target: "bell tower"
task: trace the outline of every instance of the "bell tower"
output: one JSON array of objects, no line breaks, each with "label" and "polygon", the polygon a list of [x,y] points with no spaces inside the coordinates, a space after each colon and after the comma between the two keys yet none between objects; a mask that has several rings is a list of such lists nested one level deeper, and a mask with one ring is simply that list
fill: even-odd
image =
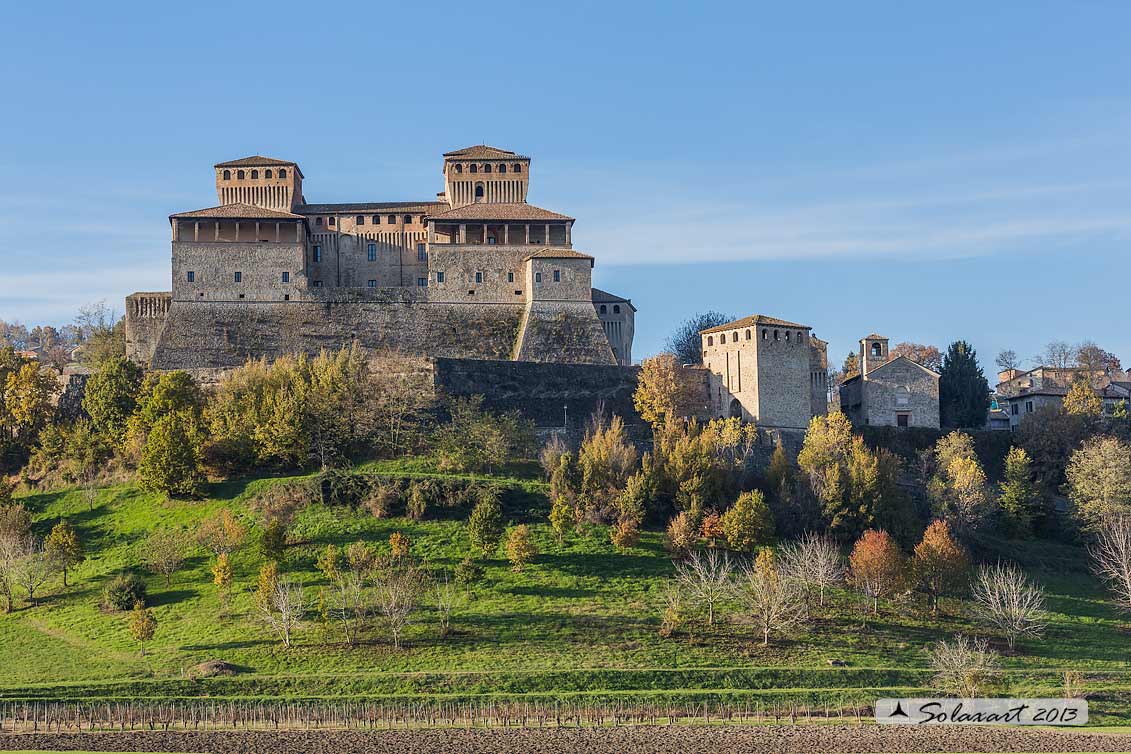
[{"label": "bell tower", "polygon": [[217,195],[220,205],[240,203],[278,211],[293,212],[297,206],[305,203],[302,191],[303,176],[297,164],[293,162],[258,155],[215,164]]},{"label": "bell tower", "polygon": [[889,338],[873,333],[860,340],[860,356],[861,374],[866,375],[874,369],[889,361]]},{"label": "bell tower", "polygon": [[529,176],[530,158],[513,152],[485,145],[477,145],[444,154],[443,172],[445,181],[445,189],[443,197],[452,209],[478,203],[526,203]]}]

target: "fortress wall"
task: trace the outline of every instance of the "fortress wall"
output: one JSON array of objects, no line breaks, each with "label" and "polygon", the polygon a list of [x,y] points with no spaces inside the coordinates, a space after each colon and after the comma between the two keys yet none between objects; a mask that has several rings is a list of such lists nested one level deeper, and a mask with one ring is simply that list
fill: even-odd
[{"label": "fortress wall", "polygon": [[595,364],[616,364],[616,360],[592,303],[543,301],[531,303],[527,308],[516,359],[523,361]]},{"label": "fortress wall", "polygon": [[150,362],[164,326],[171,305],[172,295],[168,292],[134,293],[126,298],[125,329],[126,357],[138,364],[146,365]]},{"label": "fortress wall", "polygon": [[[280,300],[286,294],[296,297],[307,289],[304,258],[306,247],[304,242],[219,242],[174,241],[173,245],[172,264],[173,293],[177,301],[221,299],[239,300],[241,294],[247,300]],[[289,283],[282,283],[283,272],[289,273]],[[242,276],[240,282],[235,282],[236,271]],[[190,283],[187,278],[191,270],[194,280]]]},{"label": "fortress wall", "polygon": [[[441,244],[433,244],[429,251],[430,257],[429,266],[433,274],[429,286],[429,297],[435,301],[460,302],[474,302],[491,301],[524,303],[527,288],[523,268],[523,259],[535,249],[529,246],[475,245],[446,246]],[[434,272],[444,272],[445,279],[443,283],[437,283]],[[475,272],[482,272],[483,279],[481,283],[475,283]],[[508,273],[513,274],[513,280],[508,279]]]}]

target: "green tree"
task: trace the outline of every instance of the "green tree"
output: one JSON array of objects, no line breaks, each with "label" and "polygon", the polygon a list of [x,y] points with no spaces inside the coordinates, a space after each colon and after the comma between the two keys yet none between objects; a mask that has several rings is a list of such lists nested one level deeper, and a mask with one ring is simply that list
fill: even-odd
[{"label": "green tree", "polygon": [[551,512],[549,516],[551,525],[558,537],[559,545],[563,542],[564,535],[569,528],[577,524],[577,501],[580,490],[580,485],[572,454],[568,451],[559,455],[557,467],[551,473],[550,486]]},{"label": "green tree", "polygon": [[213,583],[217,588],[220,596],[221,606],[223,610],[227,609],[229,602],[234,575],[230,559],[228,553],[222,552],[217,557],[211,570],[213,577]]},{"label": "green tree", "polygon": [[529,528],[525,523],[512,528],[507,536],[506,549],[508,559],[512,565],[512,570],[516,572],[522,571],[539,553],[530,535]]},{"label": "green tree", "polygon": [[4,383],[2,406],[5,423],[8,427],[10,439],[27,448],[36,442],[40,430],[44,427],[54,411],[53,401],[59,390],[59,384],[53,372],[45,369],[35,361],[25,360],[18,368],[9,372]]},{"label": "green tree", "polygon": [[81,563],[85,558],[80,539],[75,531],[65,519],[54,526],[44,543],[44,549],[47,556],[62,573],[64,587],[68,586],[67,579],[69,569]]},{"label": "green tree", "polygon": [[978,363],[975,349],[964,341],[957,341],[950,345],[943,360],[939,382],[941,423],[946,427],[980,428],[985,425],[991,400],[990,387]]},{"label": "green tree", "polygon": [[702,340],[700,335],[701,331],[734,321],[735,317],[715,311],[707,311],[695,315],[682,322],[667,340],[666,345],[666,350],[674,355],[679,364],[690,364],[697,365],[702,363]]},{"label": "green tree", "polygon": [[163,493],[170,496],[191,496],[197,492],[203,480],[199,454],[199,441],[196,435],[193,417],[185,413],[170,413],[159,418],[150,431],[142,451],[140,462],[137,470],[139,485],[143,490]]},{"label": "green tree", "polygon": [[1119,516],[1131,514],[1131,446],[1121,440],[1110,437],[1096,437],[1086,441],[1072,455],[1066,471],[1070,499],[1084,528],[1088,530],[1095,530],[1106,520]]},{"label": "green tree", "polygon": [[143,377],[141,369],[123,356],[110,358],[103,361],[96,372],[87,380],[82,403],[84,411],[88,414],[95,429],[115,443],[120,442],[124,436],[128,420],[134,412]]},{"label": "green tree", "polygon": [[1032,532],[1032,522],[1039,500],[1039,493],[1033,481],[1032,462],[1027,452],[1022,447],[1012,447],[1006,458],[1003,480],[1000,487],[998,500],[1009,530],[1015,536],[1029,536]]},{"label": "green tree", "polygon": [[526,456],[534,447],[533,424],[514,411],[500,413],[484,410],[482,394],[468,397],[452,397],[446,404],[449,420],[440,424],[433,436],[433,446],[442,468],[460,471],[482,471],[496,469],[512,458]]},{"label": "green tree", "polygon": [[757,547],[769,544],[774,538],[774,522],[769,508],[761,491],[756,490],[742,493],[733,505],[721,516],[721,524],[724,535],[730,548],[737,551],[751,552]]},{"label": "green tree", "polygon": [[468,534],[472,547],[484,555],[490,555],[496,551],[504,530],[501,508],[497,493],[492,490],[483,494],[471,513],[468,522]]},{"label": "green tree", "polygon": [[128,627],[131,635],[141,646],[141,656],[145,654],[144,645],[153,639],[157,626],[157,622],[152,612],[139,600],[134,605],[129,618]]},{"label": "green tree", "polygon": [[1081,377],[1074,380],[1063,402],[1064,410],[1070,415],[1076,415],[1094,419],[1100,417],[1103,411],[1103,401],[1087,377]]},{"label": "green tree", "polygon": [[267,560],[273,562],[283,561],[287,544],[287,527],[279,518],[273,518],[266,523],[260,534],[260,551]]},{"label": "green tree", "polygon": [[687,412],[693,391],[682,364],[699,362],[681,362],[672,353],[661,353],[643,361],[640,366],[636,389],[633,394],[634,407],[643,419],[658,433],[668,422],[679,418]]}]

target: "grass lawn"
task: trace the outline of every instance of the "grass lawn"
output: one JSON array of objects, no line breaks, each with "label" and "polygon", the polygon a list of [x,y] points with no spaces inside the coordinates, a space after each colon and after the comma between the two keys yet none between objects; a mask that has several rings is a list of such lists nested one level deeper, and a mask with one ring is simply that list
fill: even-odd
[{"label": "grass lawn", "polygon": [[[929,684],[925,647],[960,632],[984,632],[970,603],[944,600],[943,614],[934,619],[919,601],[885,608],[862,629],[851,595],[837,592],[804,632],[762,648],[756,631],[735,614],[710,630],[699,622],[673,640],[658,635],[661,588],[674,569],[659,532],[646,532],[638,546],[622,552],[612,547],[602,526],[569,536],[560,547],[545,520],[544,486],[529,465],[498,479],[539,508],[529,519],[541,555],[523,573],[513,573],[502,556],[486,561],[486,579],[470,589],[453,615],[451,636],[441,640],[435,627],[435,610],[427,604],[407,633],[407,646],[397,651],[376,623],[361,647],[342,647],[337,632],[310,620],[288,651],[254,617],[253,592],[261,555],[250,545],[233,557],[236,579],[231,610],[223,616],[206,555],[196,551],[169,587],[158,576],[146,576],[158,628],[143,658],[128,632],[126,615],[102,613],[98,605],[102,584],[111,575],[136,563],[138,542],[156,526],[184,527],[189,539],[202,518],[226,506],[256,527],[246,501],[271,478],[215,484],[206,500],[168,502],[130,486],[105,488],[90,512],[77,490],[25,496],[41,535],[62,517],[78,529],[89,558],[71,573],[71,587],[52,583],[39,605],[0,616],[0,699],[150,696],[320,697],[377,695],[471,697],[692,699],[837,701],[915,695]],[[1076,551],[1050,544],[1030,572],[1048,588],[1051,623],[1045,636],[1004,657],[1010,695],[1059,695],[1064,670],[1083,670],[1097,722],[1124,723],[1131,700],[1131,638]],[[324,583],[313,562],[324,545],[366,540],[386,549],[389,535],[397,530],[412,539],[412,551],[437,572],[450,572],[469,551],[460,512],[437,509],[421,523],[401,518],[376,519],[364,511],[326,507],[318,502],[297,516],[284,569],[303,581],[312,595]],[[196,684],[183,679],[186,669],[207,659],[221,659],[245,668],[246,674]],[[365,470],[408,475],[436,474],[427,459],[366,464]]]}]

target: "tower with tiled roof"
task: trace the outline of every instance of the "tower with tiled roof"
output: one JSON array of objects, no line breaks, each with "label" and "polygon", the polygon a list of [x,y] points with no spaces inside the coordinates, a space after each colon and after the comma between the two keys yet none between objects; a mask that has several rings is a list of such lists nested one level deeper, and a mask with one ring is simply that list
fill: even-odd
[{"label": "tower with tiled roof", "polygon": [[303,174],[295,162],[258,155],[220,163],[214,165],[217,195],[220,205],[243,204],[261,207],[266,209],[293,212],[295,208],[305,202],[302,193]]},{"label": "tower with tiled roof", "polygon": [[521,204],[526,202],[530,164],[530,158],[511,151],[485,145],[477,145],[444,153],[443,172],[445,185],[444,192],[439,195],[451,208],[480,203]]}]

